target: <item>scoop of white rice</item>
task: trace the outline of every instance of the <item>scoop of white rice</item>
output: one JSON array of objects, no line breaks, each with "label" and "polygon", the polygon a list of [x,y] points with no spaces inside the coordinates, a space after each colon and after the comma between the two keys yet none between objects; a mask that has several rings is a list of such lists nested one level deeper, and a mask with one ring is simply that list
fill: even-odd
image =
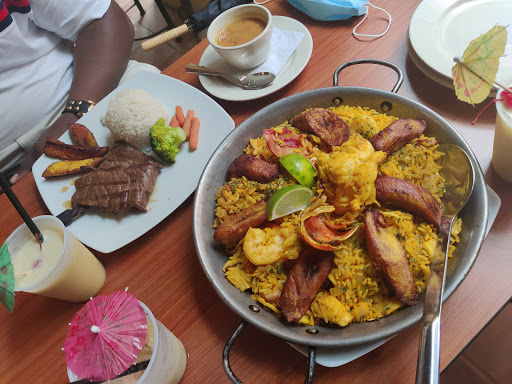
[{"label": "scoop of white rice", "polygon": [[121,91],[110,100],[106,113],[101,118],[102,123],[109,129],[116,140],[127,142],[141,150],[146,151],[150,149],[149,138],[149,130],[160,118],[164,118],[168,123],[171,118],[171,113],[163,104],[152,96],[146,91],[138,89],[126,89]]}]

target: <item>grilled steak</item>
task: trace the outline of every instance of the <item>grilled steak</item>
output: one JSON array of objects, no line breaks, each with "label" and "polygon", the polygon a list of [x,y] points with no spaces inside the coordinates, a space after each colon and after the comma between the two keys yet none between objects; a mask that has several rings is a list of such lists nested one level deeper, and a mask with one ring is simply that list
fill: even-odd
[{"label": "grilled steak", "polygon": [[72,207],[83,206],[99,207],[102,211],[117,214],[121,214],[133,208],[146,212],[146,207],[155,184],[158,175],[162,166],[150,156],[141,152],[133,146],[123,142],[115,142],[102,164],[95,170],[83,175],[75,181],[76,191],[71,199]]}]

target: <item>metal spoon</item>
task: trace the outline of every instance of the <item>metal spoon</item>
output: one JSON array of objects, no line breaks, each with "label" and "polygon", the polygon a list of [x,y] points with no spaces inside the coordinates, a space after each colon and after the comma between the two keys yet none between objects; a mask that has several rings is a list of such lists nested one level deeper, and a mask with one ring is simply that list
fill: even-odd
[{"label": "metal spoon", "polygon": [[272,83],[276,76],[274,74],[267,72],[259,72],[247,76],[238,74],[229,74],[194,64],[186,64],[185,67],[186,72],[195,73],[202,75],[219,76],[244,89],[249,89],[253,90],[263,88]]},{"label": "metal spoon", "polygon": [[451,144],[443,144],[438,147],[439,151],[445,154],[442,158],[441,163],[442,168],[440,172],[441,176],[446,179],[446,189],[442,198],[442,212],[443,216],[439,233],[442,243],[441,252],[436,251],[431,264],[431,273],[426,292],[423,319],[420,338],[416,377],[416,384],[433,384],[439,382],[440,332],[440,322],[441,308],[449,246],[450,235],[453,222],[456,216],[467,202],[473,190],[474,170],[466,153],[458,146]]}]

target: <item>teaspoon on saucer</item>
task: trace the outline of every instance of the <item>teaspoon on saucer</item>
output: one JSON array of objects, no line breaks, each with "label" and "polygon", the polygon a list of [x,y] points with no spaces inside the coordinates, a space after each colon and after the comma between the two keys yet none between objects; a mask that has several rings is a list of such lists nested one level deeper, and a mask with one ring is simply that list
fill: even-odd
[{"label": "teaspoon on saucer", "polygon": [[200,75],[204,75],[219,76],[244,89],[254,89],[252,90],[263,88],[272,83],[276,76],[274,74],[267,72],[259,72],[247,76],[238,74],[229,74],[194,64],[186,64],[185,67],[186,72],[199,74]]}]

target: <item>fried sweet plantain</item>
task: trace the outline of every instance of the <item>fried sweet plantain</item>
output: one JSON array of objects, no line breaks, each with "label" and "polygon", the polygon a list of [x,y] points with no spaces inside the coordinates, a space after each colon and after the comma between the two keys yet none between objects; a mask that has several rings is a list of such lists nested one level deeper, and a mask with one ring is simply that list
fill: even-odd
[{"label": "fried sweet plantain", "polygon": [[339,146],[350,138],[350,129],[343,119],[342,119],[336,114],[324,108],[312,108],[297,115],[290,120],[290,124],[303,131],[312,133],[318,136],[329,146]]},{"label": "fried sweet plantain", "polygon": [[70,134],[76,145],[86,147],[98,147],[97,142],[92,132],[88,128],[83,125],[78,123],[74,123],[69,125],[69,130]]},{"label": "fried sweet plantain", "polygon": [[334,253],[319,251],[312,248],[308,248],[300,254],[283,286],[283,290],[279,299],[280,309],[282,313],[288,322],[294,322],[298,323],[308,309],[317,292],[327,278],[334,265]]},{"label": "fried sweet plantain", "polygon": [[427,125],[425,121],[421,120],[407,119],[399,119],[388,126],[374,136],[370,141],[375,150],[391,153],[401,148],[414,139],[420,137],[425,130]]},{"label": "fried sweet plantain", "polygon": [[80,160],[70,160],[58,161],[51,164],[46,168],[42,175],[42,177],[48,178],[52,177],[69,175],[78,173],[83,171],[85,166],[85,169],[95,168],[99,166],[103,161],[105,157],[97,157]]},{"label": "fried sweet plantain", "polygon": [[256,181],[260,183],[268,183],[278,178],[279,176],[279,167],[275,164],[266,161],[247,154],[242,154],[235,159],[230,165],[228,169],[229,172],[239,177],[245,176],[249,180]]},{"label": "fried sweet plantain", "polygon": [[418,185],[399,178],[388,176],[378,176],[374,183],[376,190],[376,200],[380,203],[389,204],[403,209],[409,212],[422,217],[439,229],[441,224],[441,208],[440,204],[430,192]]},{"label": "fried sweet plantain", "polygon": [[419,293],[414,283],[411,271],[403,247],[397,238],[391,233],[386,230],[386,226],[385,219],[381,212],[371,209],[364,213],[365,234],[369,255],[378,270],[382,272],[386,282],[394,292],[397,298],[403,303],[407,305],[415,305],[419,299]]},{"label": "fried sweet plantain", "polygon": [[51,138],[47,138],[46,143],[44,148],[44,152],[47,156],[64,160],[81,160],[96,157],[101,157],[106,155],[109,150],[109,146],[101,147],[85,147],[74,145],[66,144],[56,139]]},{"label": "fried sweet plantain", "polygon": [[249,229],[258,227],[262,224],[267,221],[267,200],[260,200],[260,201],[225,220],[216,230],[214,234],[214,240],[219,243],[226,244],[230,244],[238,241],[243,238]]}]

